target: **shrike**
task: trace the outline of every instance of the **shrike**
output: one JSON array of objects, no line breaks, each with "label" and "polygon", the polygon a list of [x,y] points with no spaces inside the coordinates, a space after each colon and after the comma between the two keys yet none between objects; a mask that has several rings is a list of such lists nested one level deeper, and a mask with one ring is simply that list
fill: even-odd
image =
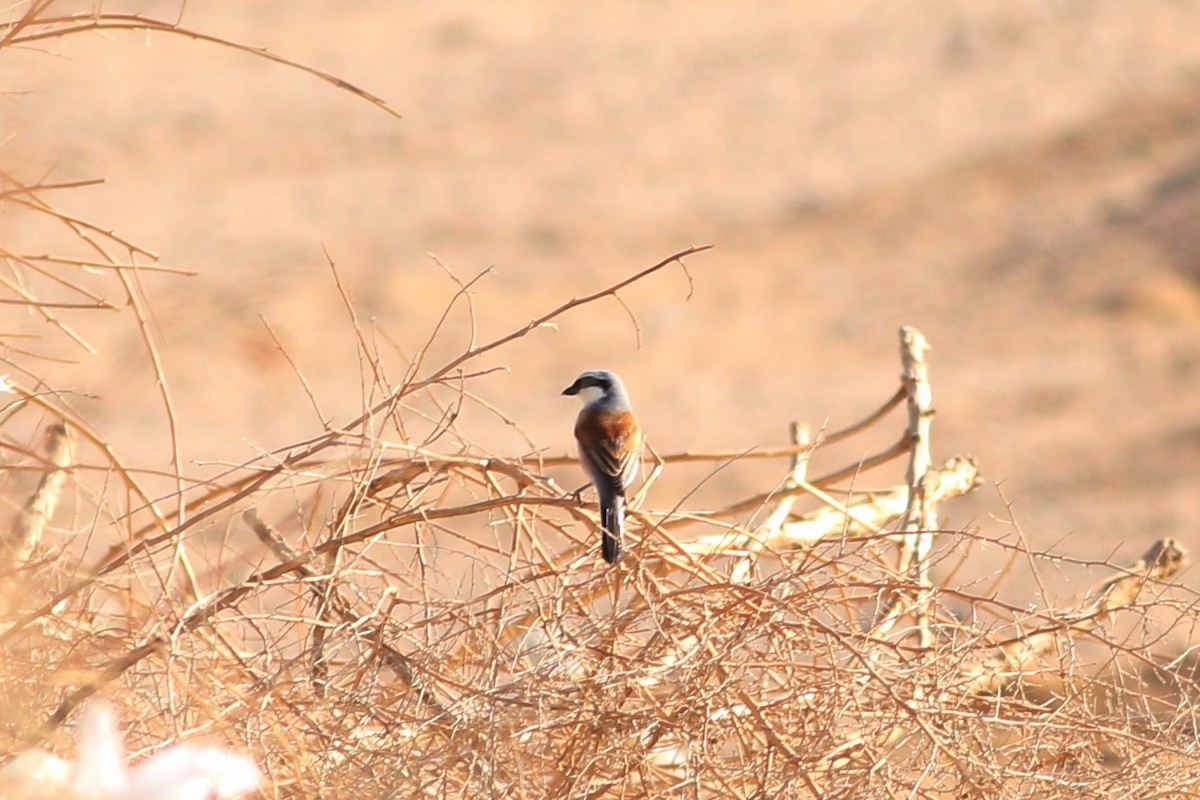
[{"label": "shrike", "polygon": [[643,435],[625,389],[618,376],[608,370],[590,370],[582,373],[562,394],[579,396],[584,405],[577,418],[574,430],[581,464],[595,487],[599,498],[603,559],[610,564],[616,564],[622,557],[622,536],[626,501],[625,490],[637,475],[643,444]]}]

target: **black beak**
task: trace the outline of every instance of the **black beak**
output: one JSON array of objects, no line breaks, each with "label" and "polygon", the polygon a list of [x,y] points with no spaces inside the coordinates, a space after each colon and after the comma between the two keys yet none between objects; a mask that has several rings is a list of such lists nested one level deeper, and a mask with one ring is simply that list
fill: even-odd
[{"label": "black beak", "polygon": [[562,391],[561,395],[577,395],[580,389],[577,381]]}]

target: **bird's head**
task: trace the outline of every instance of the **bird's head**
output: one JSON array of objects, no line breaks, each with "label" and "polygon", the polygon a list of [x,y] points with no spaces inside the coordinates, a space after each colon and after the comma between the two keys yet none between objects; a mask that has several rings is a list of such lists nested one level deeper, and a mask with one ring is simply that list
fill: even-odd
[{"label": "bird's head", "polygon": [[613,373],[607,370],[589,370],[580,374],[573,383],[562,392],[563,395],[577,395],[585,405],[624,396],[624,389],[619,378]]}]

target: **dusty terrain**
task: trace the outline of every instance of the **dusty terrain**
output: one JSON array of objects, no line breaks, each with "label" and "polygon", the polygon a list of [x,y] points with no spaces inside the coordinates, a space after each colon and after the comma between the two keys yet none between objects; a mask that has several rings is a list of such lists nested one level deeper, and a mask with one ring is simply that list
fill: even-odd
[{"label": "dusty terrain", "polygon": [[[131,9],[270,50],[334,74],[383,98],[401,119],[299,71],[175,35],[89,34],[1,55],[0,168],[27,181],[105,179],[103,185],[54,194],[59,207],[128,237],[194,277],[146,276],[190,474],[305,438],[353,416],[364,404],[355,333],[325,257],[328,251],[369,335],[397,378],[457,289],[428,253],[463,279],[495,267],[473,290],[478,336],[487,339],[694,243],[717,247],[687,261],[694,284],[672,269],[622,295],[640,322],[640,349],[627,313],[615,301],[589,308],[496,354],[507,369],[474,385],[547,454],[567,453],[575,405],[557,394],[581,369],[606,365],[625,376],[655,449],[664,452],[782,444],[789,419],[838,428],[870,411],[893,391],[898,371],[896,328],[911,323],[928,335],[936,403],[935,458],[971,452],[994,484],[956,506],[950,524],[1006,533],[1007,502],[1031,544],[1079,559],[1129,559],[1161,535],[1192,543],[1200,506],[1200,374],[1200,2],[972,0],[894,4],[774,3],[489,3],[287,2],[243,4],[129,3]],[[163,408],[130,315],[95,312],[71,317],[94,356],[7,305],[3,333],[35,333],[40,374],[79,393],[72,400],[130,463],[166,469],[171,453]],[[774,485],[784,462],[736,465],[715,476],[690,502],[702,505]],[[0,205],[0,239],[12,251],[56,251],[55,235]],[[478,412],[461,423],[483,448],[510,454],[530,450],[522,435]],[[648,502],[669,508],[705,474],[680,468],[658,482]],[[430,359],[458,351],[470,333],[460,305]],[[1088,579],[1079,566],[1045,578],[1053,591],[1069,591]],[[264,319],[313,388],[320,417],[263,323]]]}]

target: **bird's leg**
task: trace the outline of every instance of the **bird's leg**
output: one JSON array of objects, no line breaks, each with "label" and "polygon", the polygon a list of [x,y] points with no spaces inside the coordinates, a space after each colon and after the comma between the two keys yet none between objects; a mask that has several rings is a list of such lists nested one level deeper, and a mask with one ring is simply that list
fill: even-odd
[{"label": "bird's leg", "polygon": [[570,497],[574,499],[577,504],[583,505],[582,493],[592,485],[590,482],[584,484],[580,487],[568,495]]}]

